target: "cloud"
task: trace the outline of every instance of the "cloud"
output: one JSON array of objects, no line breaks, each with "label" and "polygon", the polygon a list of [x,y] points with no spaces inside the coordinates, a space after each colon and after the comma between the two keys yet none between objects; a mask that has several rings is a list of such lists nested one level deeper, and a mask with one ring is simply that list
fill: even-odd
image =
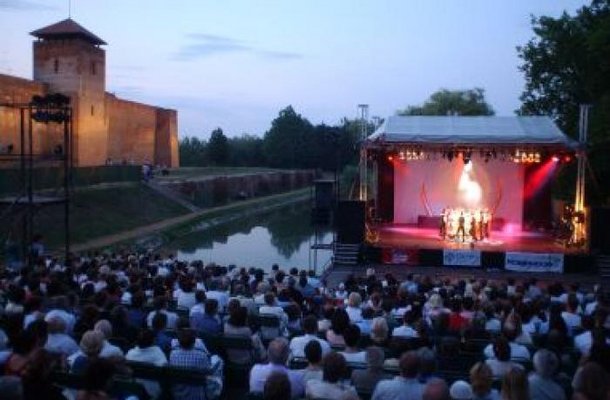
[{"label": "cloud", "polygon": [[58,7],[40,3],[35,1],[21,0],[0,0],[0,11],[4,10],[13,11],[21,11],[44,10],[42,11],[57,10]]},{"label": "cloud", "polygon": [[301,54],[289,52],[260,49],[248,44],[241,40],[228,37],[202,33],[192,33],[187,36],[190,42],[182,47],[172,58],[179,61],[191,61],[196,59],[203,58],[218,54],[227,53],[246,53],[265,58],[281,60],[285,60],[302,58]]}]

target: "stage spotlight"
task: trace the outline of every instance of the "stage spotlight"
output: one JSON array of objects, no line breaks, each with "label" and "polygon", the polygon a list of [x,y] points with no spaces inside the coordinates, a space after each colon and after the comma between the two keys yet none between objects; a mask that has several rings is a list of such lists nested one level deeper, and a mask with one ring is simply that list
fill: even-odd
[{"label": "stage spotlight", "polygon": [[404,151],[400,151],[399,154],[399,159],[402,161],[406,160],[405,159],[405,155]]},{"label": "stage spotlight", "polygon": [[563,159],[564,162],[566,163],[570,163],[572,159],[570,155],[565,155]]},{"label": "stage spotlight", "polygon": [[387,158],[387,160],[391,162],[393,161],[393,157],[392,155],[388,155]]},{"label": "stage spotlight", "polygon": [[560,158],[558,156],[554,155],[553,157],[552,155],[552,161],[556,163],[560,161]]}]

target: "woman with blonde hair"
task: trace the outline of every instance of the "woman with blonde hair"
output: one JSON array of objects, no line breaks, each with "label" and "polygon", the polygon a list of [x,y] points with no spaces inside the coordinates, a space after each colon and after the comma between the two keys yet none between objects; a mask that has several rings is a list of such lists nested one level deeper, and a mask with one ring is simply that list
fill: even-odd
[{"label": "woman with blonde hair", "polygon": [[500,396],[497,390],[492,389],[493,376],[490,367],[483,362],[478,362],[471,368],[469,373],[470,377],[470,382],[473,394],[473,400],[499,400]]},{"label": "woman with blonde hair", "polygon": [[377,317],[372,320],[370,337],[373,345],[383,347],[388,345],[388,341],[389,327],[386,319],[382,317]]},{"label": "woman with blonde hair", "polygon": [[522,369],[517,368],[513,368],[505,375],[502,381],[501,394],[503,400],[529,400],[529,386],[526,372]]},{"label": "woman with blonde hair", "polygon": [[354,324],[362,321],[362,312],[361,307],[362,299],[359,293],[355,292],[351,292],[348,298],[348,303],[346,308],[346,312],[347,312],[351,323]]}]

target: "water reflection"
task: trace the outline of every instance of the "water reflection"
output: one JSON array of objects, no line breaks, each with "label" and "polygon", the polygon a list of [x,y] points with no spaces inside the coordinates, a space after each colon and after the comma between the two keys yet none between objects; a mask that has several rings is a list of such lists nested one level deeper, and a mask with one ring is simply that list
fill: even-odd
[{"label": "water reflection", "polygon": [[[313,261],[310,257],[309,246],[315,242],[316,229],[310,224],[310,211],[308,202],[304,202],[282,207],[274,210],[253,216],[247,216],[190,234],[172,243],[169,247],[177,251],[179,258],[189,260],[200,260],[225,264],[234,264],[247,267],[252,266],[269,269],[274,262],[285,268],[295,267],[304,268],[313,267]],[[332,242],[332,232],[328,229],[318,229],[317,235],[319,244]],[[330,251],[318,251],[318,265],[323,264],[330,258]]]}]

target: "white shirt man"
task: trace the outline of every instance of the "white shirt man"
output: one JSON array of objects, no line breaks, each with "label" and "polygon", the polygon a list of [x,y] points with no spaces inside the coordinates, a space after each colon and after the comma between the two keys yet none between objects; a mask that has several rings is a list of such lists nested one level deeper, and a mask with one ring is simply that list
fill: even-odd
[{"label": "white shirt man", "polygon": [[[177,314],[166,310],[162,309],[158,311],[159,312],[165,314],[167,318],[167,329],[175,329],[178,318]],[[154,317],[157,312],[156,310],[154,310],[149,313],[147,317],[147,326],[152,329],[152,322]]]},{"label": "white shirt man", "polygon": [[64,333],[48,333],[47,341],[44,347],[48,352],[65,355],[67,357],[79,351],[80,349],[78,345],[74,339],[70,336]]},{"label": "white shirt man", "polygon": [[406,325],[402,325],[393,329],[392,334],[393,337],[415,338],[419,337],[417,331],[410,327]]},{"label": "white shirt man", "polygon": [[[527,347],[513,342],[509,342],[511,353],[511,361],[531,360],[531,355]],[[487,359],[491,359],[495,358],[493,348],[493,344],[488,344],[484,350],[484,354]]]},{"label": "white shirt man", "polygon": [[327,341],[318,337],[314,334],[306,334],[304,335],[295,337],[291,340],[289,345],[291,352],[292,356],[297,357],[305,357],[304,350],[305,346],[311,341],[313,340],[317,341],[320,345],[322,349],[322,357],[331,352],[331,347]]},{"label": "white shirt man", "polygon": [[[166,357],[162,350],[157,346],[152,346],[143,348],[136,347],[128,351],[125,357],[127,361],[132,361],[152,364],[152,365],[160,367],[168,364],[168,362]],[[137,381],[143,385],[150,396],[154,399],[159,397],[161,393],[161,387],[157,381],[142,379],[137,379]]]}]

